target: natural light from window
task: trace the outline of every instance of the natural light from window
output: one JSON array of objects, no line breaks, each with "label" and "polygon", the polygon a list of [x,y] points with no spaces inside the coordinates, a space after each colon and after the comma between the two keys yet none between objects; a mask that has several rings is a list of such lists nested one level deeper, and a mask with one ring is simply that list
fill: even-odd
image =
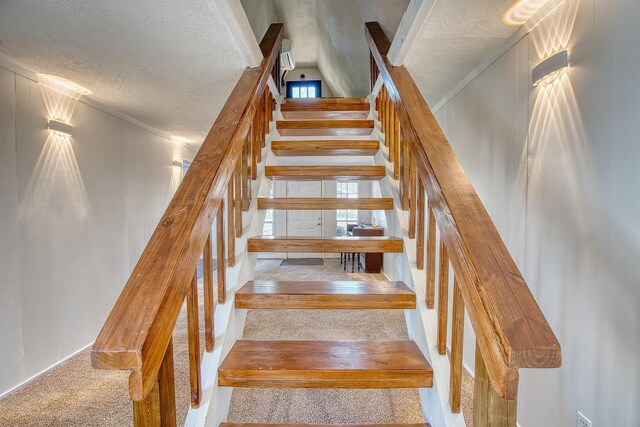
[{"label": "natural light from window", "polygon": [[[358,210],[340,209],[336,211],[337,218],[337,225],[338,229],[342,228],[345,233],[349,224],[358,224]],[[358,198],[358,182],[347,181],[343,182],[338,181],[337,184],[337,192],[336,194],[338,198]]]},{"label": "natural light from window", "polygon": [[[274,210],[269,208],[266,212],[262,235],[265,236],[274,236]],[[274,191],[274,187],[272,187],[269,197],[273,197]]]}]

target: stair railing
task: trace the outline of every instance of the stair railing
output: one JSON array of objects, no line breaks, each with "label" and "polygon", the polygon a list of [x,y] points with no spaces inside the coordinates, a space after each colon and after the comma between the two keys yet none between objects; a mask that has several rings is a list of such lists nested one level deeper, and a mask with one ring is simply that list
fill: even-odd
[{"label": "stair railing", "polygon": [[[393,172],[393,178],[397,180],[402,209],[409,211],[409,238],[416,239],[416,267],[421,270],[425,268],[425,239],[426,243],[426,305],[429,310],[434,308],[436,290],[436,253],[439,253],[437,348],[439,355],[447,355],[449,264],[454,272],[450,359],[450,409],[455,413],[460,412],[464,315],[466,308],[476,336],[476,352],[473,420],[475,426],[516,426],[516,403],[520,368],[557,368],[561,363],[560,345],[501,238],[496,228],[415,83],[405,67],[393,67],[386,57],[391,44],[377,22],[367,22],[364,27],[370,51],[371,87],[376,100],[375,104]],[[436,252],[436,226],[440,236],[440,250]],[[426,214],[429,224],[425,233]]]},{"label": "stair railing", "polygon": [[[283,29],[283,24],[272,24],[259,45],[264,57],[259,67],[244,71],[203,143],[149,241],[90,351],[93,368],[130,371],[128,385],[129,397],[133,402],[134,422],[135,426],[176,426],[176,416],[172,336],[180,312],[186,299],[187,305],[191,406],[198,407],[201,399],[200,353],[198,307],[198,294],[196,270],[200,257],[204,253],[204,301],[205,347],[207,352],[213,351],[215,336],[213,323],[215,306],[212,271],[212,222],[216,219],[218,302],[224,304],[226,296],[225,271],[225,239],[228,267],[235,265],[235,238],[242,236],[242,211],[248,210],[251,198],[250,181],[256,178],[257,167],[275,107],[275,101],[268,86],[269,78],[276,75],[276,88]],[[226,239],[224,226],[227,222]]]}]

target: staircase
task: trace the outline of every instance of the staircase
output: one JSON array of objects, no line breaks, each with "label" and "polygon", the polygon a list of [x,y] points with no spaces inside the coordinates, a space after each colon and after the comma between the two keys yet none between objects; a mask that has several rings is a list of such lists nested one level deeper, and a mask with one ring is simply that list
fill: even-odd
[{"label": "staircase", "polygon": [[[281,74],[279,56],[284,31],[283,24],[271,24],[259,45],[264,58],[258,68],[245,69],[159,222],[91,349],[92,367],[129,372],[127,388],[135,426],[176,426],[173,337],[177,321],[186,300],[190,405],[186,425],[203,426],[224,423],[230,393],[218,393],[227,387],[342,389],[357,388],[419,388],[426,418],[436,426],[463,425],[461,412],[463,338],[467,315],[475,337],[473,426],[515,426],[520,369],[557,368],[561,363],[561,347],[470,181],[407,69],[390,65],[387,55],[391,44],[378,22],[365,23],[365,34],[370,53],[371,105],[358,98],[288,101],[280,106],[281,118],[274,123]],[[243,309],[262,310],[360,310],[380,308],[405,311],[409,334],[421,343],[420,348],[413,341],[278,341],[240,340]],[[257,253],[271,252],[306,253],[396,253],[399,268],[386,268],[393,281],[337,281],[315,278],[311,281],[250,281]],[[257,236],[256,209],[300,210],[385,209],[395,236],[373,237],[331,237]],[[256,198],[262,178],[274,180],[383,180],[384,198],[353,199],[319,198]],[[337,165],[330,156],[374,156],[379,166]],[[270,144],[275,158],[287,158],[288,165],[265,166],[264,152],[275,129],[284,138]],[[375,123],[370,117],[371,106],[384,139],[384,156],[380,156],[378,142],[371,138]],[[200,351],[200,311],[204,311],[204,358]],[[199,285],[196,272],[201,255],[204,260],[204,282]],[[217,259],[217,303],[215,299],[212,259]],[[308,166],[310,155],[324,159]],[[203,294],[203,310],[199,309],[200,288]]]},{"label": "staircase", "polygon": [[[305,388],[423,388],[432,386],[433,371],[416,344],[411,341],[270,341],[238,340],[218,369],[218,385],[226,387]],[[333,156],[342,155],[374,156],[379,148],[378,140],[362,139],[344,140],[345,135],[370,136],[374,122],[365,118],[370,109],[364,99],[342,99],[288,100],[282,107],[283,120],[277,120],[276,127],[282,136],[306,136],[306,139],[273,141],[270,148],[277,157]],[[416,294],[402,281],[252,281],[247,282],[235,295],[235,307],[246,309],[330,309],[334,310],[375,309],[415,309]],[[371,237],[337,237],[257,236],[248,238],[247,249],[250,253],[286,252],[291,253],[402,253],[403,239],[391,236]],[[265,176],[273,180],[379,180],[387,174],[383,166],[302,166],[266,166]],[[338,198],[258,198],[258,208],[283,210],[308,209],[334,210],[339,209],[393,209],[393,198],[346,199]],[[337,136],[341,139],[313,140],[318,136]]]}]

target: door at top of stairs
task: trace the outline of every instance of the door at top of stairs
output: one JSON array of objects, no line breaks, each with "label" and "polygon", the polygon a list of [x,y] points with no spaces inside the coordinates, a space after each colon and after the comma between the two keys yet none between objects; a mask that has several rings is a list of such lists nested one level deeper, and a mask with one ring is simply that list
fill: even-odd
[{"label": "door at top of stairs", "polygon": [[[287,236],[322,236],[322,210],[287,210]],[[287,181],[287,198],[311,198],[322,197],[322,181]],[[322,258],[322,253],[288,253],[287,258]]]}]

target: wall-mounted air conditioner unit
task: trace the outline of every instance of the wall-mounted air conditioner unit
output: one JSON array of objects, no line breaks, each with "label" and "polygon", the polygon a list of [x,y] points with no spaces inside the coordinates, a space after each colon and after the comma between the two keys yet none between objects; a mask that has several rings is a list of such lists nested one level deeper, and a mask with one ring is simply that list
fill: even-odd
[{"label": "wall-mounted air conditioner unit", "polygon": [[293,70],[295,67],[295,62],[293,56],[291,40],[287,39],[282,39],[281,58],[281,64],[283,70]]}]

